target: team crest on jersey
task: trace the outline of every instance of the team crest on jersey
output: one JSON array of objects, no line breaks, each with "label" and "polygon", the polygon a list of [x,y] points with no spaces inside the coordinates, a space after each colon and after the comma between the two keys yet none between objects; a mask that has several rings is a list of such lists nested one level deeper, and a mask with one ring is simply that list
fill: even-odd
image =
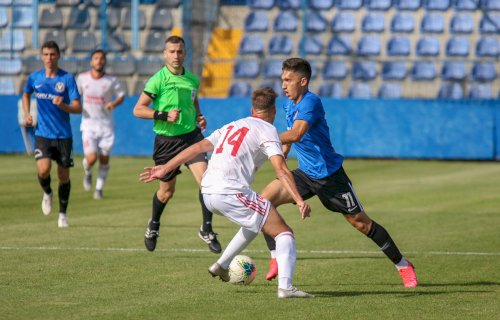
[{"label": "team crest on jersey", "polygon": [[63,82],[57,82],[55,86],[55,90],[60,93],[64,92],[65,88],[65,86]]}]

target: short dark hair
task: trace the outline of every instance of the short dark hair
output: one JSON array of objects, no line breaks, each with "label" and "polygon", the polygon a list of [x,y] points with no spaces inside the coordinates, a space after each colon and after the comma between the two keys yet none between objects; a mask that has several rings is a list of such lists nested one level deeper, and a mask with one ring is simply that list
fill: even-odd
[{"label": "short dark hair", "polygon": [[312,71],[310,63],[306,60],[301,58],[290,58],[286,60],[285,60],[282,65],[282,71],[288,70],[291,71],[301,74],[306,77],[308,81],[309,81],[311,77]]},{"label": "short dark hair", "polygon": [[105,51],[101,49],[97,49],[95,50],[91,53],[91,57],[92,59],[94,55],[100,53],[104,55],[104,58],[106,58],[106,54],[107,55]]},{"label": "short dark hair", "polygon": [[43,44],[40,50],[41,53],[45,48],[51,49],[55,49],[58,55],[60,55],[60,50],[58,44],[54,41],[48,41],[44,43]]},{"label": "short dark hair", "polygon": [[185,45],[185,42],[183,38],[179,36],[170,36],[165,40],[165,44],[170,43],[176,44],[181,43],[184,45]]},{"label": "short dark hair", "polygon": [[275,102],[277,97],[277,93],[270,87],[265,87],[254,91],[252,95],[252,108],[257,111],[265,112],[269,112],[275,108]]}]

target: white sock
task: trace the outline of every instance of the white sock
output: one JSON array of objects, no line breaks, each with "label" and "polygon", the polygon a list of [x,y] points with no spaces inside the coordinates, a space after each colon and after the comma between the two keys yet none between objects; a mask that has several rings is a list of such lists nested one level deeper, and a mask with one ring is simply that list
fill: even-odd
[{"label": "white sock", "polygon": [[404,258],[402,258],[400,262],[395,265],[398,270],[403,269],[408,267],[409,265],[406,259]]},{"label": "white sock", "polygon": [[97,179],[96,180],[96,190],[103,190],[104,185],[109,172],[110,166],[109,164],[105,165],[100,164],[99,166]]},{"label": "white sock", "polygon": [[277,235],[275,239],[276,243],[276,258],[278,265],[278,287],[282,289],[290,289],[292,286],[292,276],[293,276],[296,258],[296,251],[295,240],[292,232],[284,232]]},{"label": "white sock", "polygon": [[251,242],[258,234],[244,228],[240,228],[240,229],[235,235],[226,248],[219,259],[217,261],[222,268],[228,269],[231,262],[235,256],[239,254],[242,250],[248,246]]},{"label": "white sock", "polygon": [[89,165],[87,160],[84,156],[83,161],[83,166],[85,175],[87,175],[91,174],[92,167],[90,166]]},{"label": "white sock", "polygon": [[276,250],[270,250],[271,258],[272,259],[276,259]]}]

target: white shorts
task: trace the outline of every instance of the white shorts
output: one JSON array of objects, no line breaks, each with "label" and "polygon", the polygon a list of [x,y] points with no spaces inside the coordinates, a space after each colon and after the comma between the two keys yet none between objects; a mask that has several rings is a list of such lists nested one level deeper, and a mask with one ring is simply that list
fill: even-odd
[{"label": "white shorts", "polygon": [[246,193],[232,194],[203,194],[203,197],[205,204],[210,211],[221,214],[228,218],[231,221],[246,229],[256,233],[260,232],[267,219],[271,205],[270,201],[263,198],[254,191],[251,191]]},{"label": "white shorts", "polygon": [[102,132],[98,132],[86,130],[82,132],[82,140],[83,150],[85,155],[91,153],[99,153],[107,157],[110,153],[114,143],[114,134],[112,131]]}]

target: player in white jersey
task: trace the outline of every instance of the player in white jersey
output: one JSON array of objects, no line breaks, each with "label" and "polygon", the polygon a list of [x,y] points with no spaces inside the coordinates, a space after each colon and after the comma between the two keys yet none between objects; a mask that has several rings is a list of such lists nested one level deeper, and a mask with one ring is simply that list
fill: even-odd
[{"label": "player in white jersey", "polygon": [[207,170],[203,176],[201,183],[204,202],[209,210],[223,215],[241,227],[217,261],[208,270],[211,275],[227,282],[229,278],[228,270],[230,262],[262,231],[276,240],[277,261],[279,266],[278,298],[309,298],[313,296],[292,286],[292,279],[296,258],[295,240],[291,229],[268,200],[261,197],[250,187],[257,169],[269,158],[280,181],[296,202],[303,220],[309,216],[311,209],[303,200],[299,194],[291,174],[286,164],[276,128],[272,125],[276,114],[275,100],[277,95],[272,88],[267,87],[254,92],[252,96],[252,116],[232,122],[215,131],[208,137],[184,150],[166,164],[148,168],[139,176],[142,181],[149,182],[164,176],[169,172],[201,153],[212,152]]},{"label": "player in white jersey", "polygon": [[92,187],[92,168],[99,157],[99,165],[95,191],[93,195],[94,199],[102,199],[103,193],[103,188],[110,168],[109,163],[110,152],[114,143],[114,127],[113,110],[123,102],[125,96],[125,92],[122,86],[116,77],[105,73],[106,55],[103,50],[96,50],[92,53],[90,62],[91,70],[80,74],[77,79],[78,89],[83,99],[83,111],[81,125],[83,149],[85,156],[83,160],[84,176],[83,186],[86,191],[90,191]]}]

